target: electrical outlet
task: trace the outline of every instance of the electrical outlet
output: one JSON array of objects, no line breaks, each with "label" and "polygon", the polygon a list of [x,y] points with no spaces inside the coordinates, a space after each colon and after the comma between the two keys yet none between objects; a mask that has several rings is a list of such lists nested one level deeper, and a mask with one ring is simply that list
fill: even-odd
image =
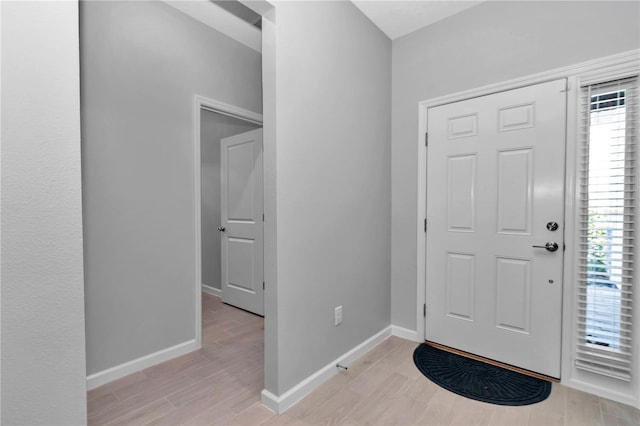
[{"label": "electrical outlet", "polygon": [[334,322],[335,326],[337,326],[342,323],[342,318],[343,320],[342,313],[342,309],[343,309],[342,305],[335,307],[334,314]]}]

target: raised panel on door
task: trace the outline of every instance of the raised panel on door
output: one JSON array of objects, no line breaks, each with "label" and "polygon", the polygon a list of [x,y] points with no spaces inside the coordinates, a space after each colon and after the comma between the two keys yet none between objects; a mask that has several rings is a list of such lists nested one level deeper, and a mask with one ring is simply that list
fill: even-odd
[{"label": "raised panel on door", "polygon": [[447,315],[454,318],[469,321],[473,321],[475,300],[474,294],[475,288],[475,256],[471,254],[459,253],[447,253],[446,262],[446,281],[447,307]]},{"label": "raised panel on door", "polygon": [[[562,228],[553,233],[546,229],[546,222],[564,223],[564,165],[566,81],[559,80],[435,107],[428,110],[427,218],[428,222],[426,261],[426,298],[425,339],[554,377],[560,374],[561,303],[563,258],[561,250],[553,252],[533,247],[553,241],[563,246]],[[468,273],[473,263],[473,277]]]},{"label": "raised panel on door", "polygon": [[533,148],[526,148],[514,150],[498,151],[497,221],[499,233],[522,234],[530,235],[531,231],[533,188]]},{"label": "raised panel on door", "polygon": [[256,287],[256,281],[253,268],[248,268],[247,263],[254,263],[255,243],[254,239],[238,238],[231,237],[226,240],[228,255],[228,259],[227,285],[235,290],[239,290],[250,293],[254,293],[258,290]]},{"label": "raised panel on door", "polygon": [[477,133],[477,114],[471,114],[469,115],[449,118],[448,123],[448,138],[453,139],[469,137],[475,136]]},{"label": "raised panel on door", "polygon": [[256,142],[252,140],[229,146],[227,150],[227,157],[228,161],[227,172],[227,193],[228,219],[236,221],[251,221],[255,222],[254,195],[254,187],[255,183],[254,174],[254,165]]},{"label": "raised panel on door", "polygon": [[509,131],[519,130],[527,128],[534,127],[534,104],[527,104],[523,105],[505,107],[501,107],[498,112],[499,122],[499,126],[498,131],[502,132]]},{"label": "raised panel on door", "polygon": [[447,197],[448,201],[447,204],[448,226],[450,231],[460,231],[471,232],[474,230],[475,216],[475,204],[474,199],[476,180],[476,159],[475,155],[463,155],[448,157],[447,186],[448,192]]},{"label": "raised panel on door", "polygon": [[496,327],[511,331],[522,333],[530,333],[531,288],[531,261],[527,259],[521,259],[502,257],[497,257],[496,262]]}]

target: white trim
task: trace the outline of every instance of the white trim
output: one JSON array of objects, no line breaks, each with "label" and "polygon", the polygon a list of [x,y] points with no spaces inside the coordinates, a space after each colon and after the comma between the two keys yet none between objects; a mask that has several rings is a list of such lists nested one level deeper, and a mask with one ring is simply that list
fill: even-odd
[{"label": "white trim", "polygon": [[213,99],[198,95],[195,95],[195,100],[199,107],[199,108],[229,116],[253,123],[254,124],[263,125],[263,115],[249,110],[248,110],[229,104]]},{"label": "white trim", "polygon": [[418,200],[417,231],[417,277],[416,320],[416,334],[424,340],[425,336],[425,318],[423,314],[423,306],[426,302],[426,237],[427,233],[424,230],[424,220],[426,220],[426,188],[427,168],[426,170],[428,152],[424,138],[427,132],[427,115],[428,107],[419,102],[418,111],[419,118],[418,131],[418,154],[417,158],[418,164],[418,192],[417,196]]},{"label": "white trim", "polygon": [[201,347],[202,330],[201,309],[201,291],[205,288],[202,284],[202,259],[201,254],[202,234],[201,209],[202,205],[201,182],[201,110],[206,110],[250,122],[256,124],[262,125],[263,119],[262,115],[245,109],[199,95],[195,95],[194,99],[192,116],[193,120],[194,172],[194,206],[195,216],[194,220],[195,244],[195,322],[196,350]]},{"label": "white trim", "polygon": [[195,338],[197,350],[202,347],[202,298],[201,294],[202,280],[202,248],[201,197],[201,114],[201,102],[196,95],[192,114],[193,118],[194,160],[194,213],[195,211],[194,225],[195,253],[194,251],[195,282],[195,301],[195,316],[194,320],[195,324]]},{"label": "white trim", "polygon": [[263,389],[261,393],[261,402],[263,406],[264,406],[274,413],[279,414],[283,413],[279,411],[280,407],[279,398],[274,394],[265,389]]},{"label": "white trim", "polygon": [[261,30],[236,16],[226,10],[207,0],[176,1],[164,0],[163,2],[168,5],[235,40],[241,43],[255,51],[261,53],[262,37]]},{"label": "white trim", "polygon": [[611,67],[616,67],[618,76],[623,76],[630,75],[637,72],[637,68],[634,69],[633,62],[638,60],[640,56],[640,50],[637,49],[581,63],[521,77],[503,82],[488,85],[473,89],[467,90],[418,102],[420,107],[432,107],[509,90],[566,77],[580,75],[591,76],[592,74],[599,75]]},{"label": "white trim", "polygon": [[574,388],[636,406],[640,404],[637,395],[634,400],[626,394],[592,384],[574,377],[574,368],[571,362],[572,346],[574,341],[573,290],[572,282],[575,274],[573,258],[574,254],[573,245],[575,234],[572,224],[574,220],[576,196],[575,166],[570,160],[575,157],[577,134],[577,117],[571,116],[577,110],[577,87],[606,77],[613,79],[627,77],[638,73],[640,62],[640,50],[636,49],[618,54],[522,77],[504,82],[434,98],[419,102],[418,107],[419,124],[418,129],[418,171],[417,264],[417,287],[416,334],[424,339],[425,333],[425,325],[422,313],[422,305],[427,302],[425,293],[426,279],[426,235],[423,231],[423,221],[426,216],[426,184],[427,150],[424,144],[424,135],[427,130],[427,112],[429,108],[454,102],[562,78],[568,78],[566,163],[565,180],[565,242],[568,242],[565,254],[564,275],[562,349],[562,383]]},{"label": "white trim", "polygon": [[617,392],[602,386],[595,385],[591,383],[577,379],[571,378],[571,379],[562,381],[562,384],[568,387],[595,395],[624,404],[630,405],[638,409],[638,402],[633,396],[625,392]]},{"label": "white trim", "polygon": [[221,290],[214,287],[203,284],[202,285],[202,291],[206,293],[217,297],[221,297],[222,295]]},{"label": "white trim", "polygon": [[565,175],[564,238],[565,246],[563,270],[563,297],[562,330],[561,381],[565,385],[570,376],[569,372],[575,367],[571,361],[575,339],[569,337],[573,336],[575,319],[573,307],[574,291],[574,285],[569,285],[575,277],[574,263],[575,249],[573,242],[575,241],[575,226],[573,226],[576,206],[578,202],[579,192],[576,187],[576,164],[575,159],[577,155],[577,139],[578,119],[577,115],[570,112],[577,111],[578,103],[577,77],[568,75],[568,84],[569,90],[567,98],[567,105],[566,124],[567,128],[565,152]]},{"label": "white trim", "polygon": [[336,364],[341,364],[347,366],[386,339],[391,335],[392,326],[389,326],[328,364],[316,372],[306,378],[278,397],[265,389],[262,392],[262,404],[271,410],[278,414],[282,414],[288,409],[326,381],[335,375],[338,371]]},{"label": "white trim", "polygon": [[419,335],[416,330],[412,330],[399,326],[391,325],[391,335],[407,340],[415,342],[421,342],[425,339],[419,337]]},{"label": "white trim", "polygon": [[188,353],[198,349],[195,339],[188,341],[127,362],[91,375],[87,377],[87,390],[91,390],[105,384],[133,373]]}]

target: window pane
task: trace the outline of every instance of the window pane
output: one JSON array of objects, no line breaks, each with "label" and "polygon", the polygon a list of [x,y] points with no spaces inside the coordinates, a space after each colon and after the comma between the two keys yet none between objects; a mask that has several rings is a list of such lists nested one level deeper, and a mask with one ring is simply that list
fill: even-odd
[{"label": "window pane", "polygon": [[624,231],[625,193],[625,182],[626,146],[625,142],[626,112],[625,100],[626,90],[604,93],[591,97],[589,136],[588,193],[588,229],[586,334],[585,339],[587,343],[618,350],[620,346],[621,294],[623,279]]}]

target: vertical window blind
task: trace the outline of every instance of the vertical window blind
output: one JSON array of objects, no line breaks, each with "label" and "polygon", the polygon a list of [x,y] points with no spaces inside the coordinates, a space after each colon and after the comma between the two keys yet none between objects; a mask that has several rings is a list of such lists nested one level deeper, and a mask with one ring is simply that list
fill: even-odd
[{"label": "vertical window blind", "polygon": [[581,88],[580,137],[578,165],[578,187],[580,195],[578,225],[577,324],[578,328],[575,363],[577,368],[630,382],[634,355],[632,351],[632,329],[633,323],[632,300],[633,291],[636,207],[638,195],[636,167],[638,136],[638,78],[633,78],[589,86]]}]

